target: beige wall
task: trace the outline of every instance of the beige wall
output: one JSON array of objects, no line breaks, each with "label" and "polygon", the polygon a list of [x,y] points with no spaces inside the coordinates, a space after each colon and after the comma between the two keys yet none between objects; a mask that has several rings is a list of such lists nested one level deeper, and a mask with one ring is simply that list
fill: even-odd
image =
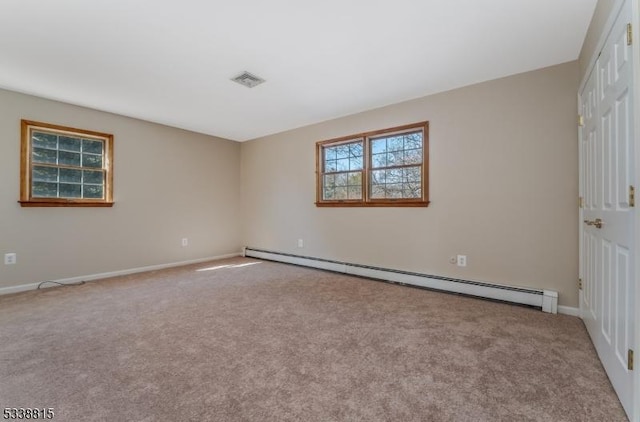
[{"label": "beige wall", "polygon": [[[16,93],[0,89],[0,257],[9,252],[17,252],[17,265],[0,265],[0,288],[10,286],[188,260],[238,252],[240,248],[239,191],[240,144],[234,142]],[[19,168],[20,118],[58,124],[114,134],[114,194],[115,204],[113,208],[21,208],[17,202],[19,198]],[[189,247],[181,247],[182,237],[188,237]]]},{"label": "beige wall", "polygon": [[579,58],[580,73],[581,77],[587,72],[591,60],[594,54],[596,53],[597,45],[609,17],[615,5],[619,1],[615,0],[598,0],[588,31],[585,38]]},{"label": "beige wall", "polygon": [[[337,260],[512,285],[558,290],[560,305],[578,307],[577,277],[578,263],[576,98],[579,70],[577,61],[467,87],[243,143],[241,147],[241,173],[243,224],[243,243],[248,246]],[[415,122],[430,120],[430,206],[426,208],[315,208],[315,141]],[[468,267],[460,268],[449,263],[449,257],[456,254],[468,254]],[[297,248],[297,238],[305,239],[304,249]]]},{"label": "beige wall", "polygon": [[[578,61],[475,85],[239,144],[229,141],[7,91],[0,90],[0,254],[16,251],[19,263],[13,266],[0,265],[0,288],[36,282],[167,263],[237,252],[244,245],[360,263],[521,286],[547,288],[560,291],[560,305],[577,306],[577,245],[576,196],[577,188],[576,97],[579,69]],[[430,120],[431,204],[428,208],[331,209],[315,207],[315,141],[414,122]],[[23,118],[107,132],[115,134],[115,204],[114,208],[21,208],[17,202],[19,191],[19,120]],[[458,268],[448,263],[450,255],[468,254],[468,268]],[[304,238],[305,249],[296,248],[297,238]],[[189,237],[190,246],[182,248],[180,238]]]}]

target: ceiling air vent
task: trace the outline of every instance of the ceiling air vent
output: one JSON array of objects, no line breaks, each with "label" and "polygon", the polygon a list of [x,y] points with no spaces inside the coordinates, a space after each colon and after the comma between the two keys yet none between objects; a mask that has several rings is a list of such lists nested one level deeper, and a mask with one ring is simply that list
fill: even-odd
[{"label": "ceiling air vent", "polygon": [[232,78],[231,80],[236,82],[249,88],[252,88],[266,81],[259,77],[248,72],[245,71],[240,74]]}]

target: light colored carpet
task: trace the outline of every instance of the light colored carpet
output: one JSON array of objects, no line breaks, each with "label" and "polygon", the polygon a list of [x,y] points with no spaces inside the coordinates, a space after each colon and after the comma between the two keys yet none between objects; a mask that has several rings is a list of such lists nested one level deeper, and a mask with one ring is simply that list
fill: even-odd
[{"label": "light colored carpet", "polygon": [[282,264],[239,258],[97,281],[74,287],[60,287],[0,297],[0,407],[54,407],[57,421],[623,421],[627,419],[598,360],[583,325],[579,318],[546,314],[536,310],[395,285]]}]

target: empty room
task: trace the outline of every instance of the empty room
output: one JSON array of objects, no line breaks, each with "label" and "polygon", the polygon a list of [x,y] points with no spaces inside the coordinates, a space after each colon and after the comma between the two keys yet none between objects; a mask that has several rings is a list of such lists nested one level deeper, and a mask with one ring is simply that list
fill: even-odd
[{"label": "empty room", "polygon": [[244,1],[3,0],[0,4],[0,285],[0,408],[3,420],[140,421],[640,421],[640,324],[638,275],[640,224],[635,188],[640,185],[640,33],[640,0],[548,0]]}]

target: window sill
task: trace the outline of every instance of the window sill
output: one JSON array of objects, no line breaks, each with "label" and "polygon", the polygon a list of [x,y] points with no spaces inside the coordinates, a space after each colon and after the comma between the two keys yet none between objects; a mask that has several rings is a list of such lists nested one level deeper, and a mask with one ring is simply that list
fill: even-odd
[{"label": "window sill", "polygon": [[316,207],[427,207],[431,203],[428,201],[401,201],[367,202],[359,202],[338,201],[334,202],[315,202]]},{"label": "window sill", "polygon": [[18,201],[22,207],[112,207],[114,204],[114,202],[94,202],[80,201],[68,200],[48,201],[44,201],[32,200],[30,201]]}]

